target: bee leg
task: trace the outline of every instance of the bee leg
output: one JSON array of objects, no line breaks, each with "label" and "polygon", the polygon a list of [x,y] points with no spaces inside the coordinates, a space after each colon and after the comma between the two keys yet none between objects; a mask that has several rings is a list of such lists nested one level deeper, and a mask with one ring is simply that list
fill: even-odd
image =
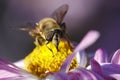
[{"label": "bee leg", "polygon": [[57,51],[59,51],[58,44],[59,46],[59,41],[57,39],[56,43],[56,47]]},{"label": "bee leg", "polygon": [[36,37],[35,40],[35,42],[34,42],[36,46],[42,45],[42,42],[40,41],[40,37]]},{"label": "bee leg", "polygon": [[58,44],[59,46],[60,39],[60,35],[56,33],[55,33],[53,37],[52,43],[56,46],[57,51],[59,51]]},{"label": "bee leg", "polygon": [[46,44],[47,48],[52,52],[52,56],[54,57],[54,53],[53,53],[52,49],[50,49],[47,45],[48,43],[49,45],[49,41],[47,41]]},{"label": "bee leg", "polygon": [[36,37],[35,40],[34,44],[37,46],[39,45],[38,37]]}]

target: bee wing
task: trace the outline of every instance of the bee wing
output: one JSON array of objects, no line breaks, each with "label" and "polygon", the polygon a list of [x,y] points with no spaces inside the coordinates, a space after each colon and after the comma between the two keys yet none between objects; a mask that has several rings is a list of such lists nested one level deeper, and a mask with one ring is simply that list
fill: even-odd
[{"label": "bee wing", "polygon": [[62,22],[69,8],[69,5],[65,4],[64,4],[58,8],[52,13],[51,17],[54,19],[55,19],[62,29],[64,33],[64,37],[69,41],[69,37],[67,32],[66,31],[66,24],[63,22]]},{"label": "bee wing", "polygon": [[61,25],[62,21],[64,18],[64,17],[68,10],[69,6],[66,4],[63,5],[58,8],[52,13],[51,17],[56,20],[59,25]]}]

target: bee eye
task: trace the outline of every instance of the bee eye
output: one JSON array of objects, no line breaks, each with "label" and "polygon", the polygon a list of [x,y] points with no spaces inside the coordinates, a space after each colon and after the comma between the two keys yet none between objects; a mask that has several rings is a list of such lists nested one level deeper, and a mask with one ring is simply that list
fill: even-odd
[{"label": "bee eye", "polygon": [[61,38],[63,35],[63,31],[59,29],[56,29],[54,32],[60,35]]},{"label": "bee eye", "polygon": [[55,32],[53,31],[49,31],[51,32],[47,32],[45,37],[47,41],[52,41],[52,39],[54,35]]}]

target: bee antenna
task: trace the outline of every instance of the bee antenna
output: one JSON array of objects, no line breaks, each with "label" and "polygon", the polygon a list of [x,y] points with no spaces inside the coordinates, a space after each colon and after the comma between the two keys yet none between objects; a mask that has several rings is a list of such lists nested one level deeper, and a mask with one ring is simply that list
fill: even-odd
[{"label": "bee antenna", "polygon": [[30,28],[18,28],[19,30],[26,31],[30,31]]}]

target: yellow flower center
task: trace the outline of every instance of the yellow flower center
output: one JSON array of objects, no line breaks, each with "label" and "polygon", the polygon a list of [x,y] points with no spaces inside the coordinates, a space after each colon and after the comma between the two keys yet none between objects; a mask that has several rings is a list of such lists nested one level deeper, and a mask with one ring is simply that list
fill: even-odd
[{"label": "yellow flower center", "polygon": [[[26,57],[24,61],[25,63],[25,69],[29,72],[39,77],[42,77],[40,76],[44,74],[48,71],[52,72],[56,72],[59,71],[63,62],[68,56],[72,54],[73,50],[72,44],[65,40],[61,40],[58,46],[58,51],[55,45],[51,42],[49,44],[37,45],[33,51],[27,56]],[[73,59],[73,60],[70,66],[70,69],[77,67],[77,64],[76,59]]]}]

